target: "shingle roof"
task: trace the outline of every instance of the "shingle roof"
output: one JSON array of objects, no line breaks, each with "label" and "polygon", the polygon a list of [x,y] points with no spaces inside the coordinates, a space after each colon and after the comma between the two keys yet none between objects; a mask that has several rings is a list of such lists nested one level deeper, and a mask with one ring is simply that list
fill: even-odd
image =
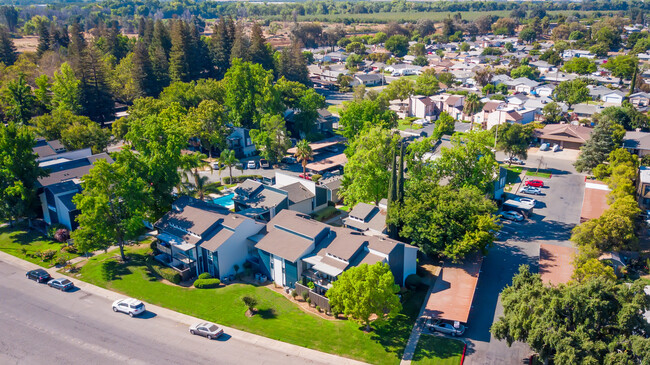
[{"label": "shingle roof", "polygon": [[37,180],[41,186],[46,186],[69,180],[78,179],[89,172],[96,160],[100,159],[104,159],[110,163],[114,162],[109,155],[105,153],[99,154],[76,160],[63,162],[56,164],[49,165],[44,169],[49,172],[49,176],[40,178]]},{"label": "shingle roof", "polygon": [[[280,229],[274,228],[269,230],[265,237],[260,240],[255,246],[257,248],[261,250],[283,258],[293,263],[303,256],[313,243],[313,241]],[[276,216],[272,221],[278,217]]]},{"label": "shingle roof", "polygon": [[287,198],[287,194],[278,189],[271,188],[261,183],[251,180],[246,180],[238,186],[235,190],[236,195],[233,199],[234,201],[245,205],[251,208],[260,208],[266,210],[279,205]]},{"label": "shingle roof", "polygon": [[636,131],[627,131],[624,140],[624,148],[637,149],[650,150],[650,133],[646,132]]},{"label": "shingle roof", "polygon": [[581,125],[561,124],[548,124],[541,130],[536,130],[535,133],[536,137],[553,140],[559,140],[569,142],[585,143],[590,138],[593,128],[586,127]]},{"label": "shingle roof", "polygon": [[296,204],[306,200],[314,198],[316,196],[312,192],[308,190],[305,186],[298,182],[292,184],[281,187],[280,189],[285,191],[289,193],[288,194],[290,204]]},{"label": "shingle roof", "polygon": [[358,218],[363,220],[366,221],[368,217],[373,211],[373,210],[378,209],[376,206],[370,204],[364,203],[361,202],[354,206],[352,210],[350,211],[349,216]]}]

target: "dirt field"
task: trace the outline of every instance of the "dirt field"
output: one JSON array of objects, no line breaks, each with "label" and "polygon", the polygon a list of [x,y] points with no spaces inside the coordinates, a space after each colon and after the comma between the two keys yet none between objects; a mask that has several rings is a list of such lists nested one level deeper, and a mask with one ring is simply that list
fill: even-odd
[{"label": "dirt field", "polygon": [[18,52],[32,52],[36,50],[38,43],[38,37],[36,36],[25,36],[21,38],[17,38],[13,40]]}]

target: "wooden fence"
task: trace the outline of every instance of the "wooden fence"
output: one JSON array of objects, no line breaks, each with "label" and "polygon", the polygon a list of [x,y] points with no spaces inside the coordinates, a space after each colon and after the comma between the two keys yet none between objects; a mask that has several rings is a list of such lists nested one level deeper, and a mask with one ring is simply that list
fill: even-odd
[{"label": "wooden fence", "polygon": [[295,283],[295,289],[298,295],[302,297],[302,293],[307,292],[312,304],[319,307],[328,314],[331,310],[328,297],[320,295],[312,291],[310,288],[299,283]]}]

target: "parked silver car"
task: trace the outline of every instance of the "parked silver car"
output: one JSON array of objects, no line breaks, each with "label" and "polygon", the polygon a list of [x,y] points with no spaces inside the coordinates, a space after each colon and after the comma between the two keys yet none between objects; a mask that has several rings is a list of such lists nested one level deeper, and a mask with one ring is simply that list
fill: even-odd
[{"label": "parked silver car", "polygon": [[436,320],[430,319],[427,323],[427,327],[428,327],[430,331],[435,332],[435,331],[454,336],[462,336],[465,331],[465,326],[458,324],[458,328],[454,326],[453,322],[448,321],[444,320]]},{"label": "parked silver car", "polygon": [[54,288],[64,291],[70,290],[74,288],[74,286],[73,282],[66,278],[59,278],[57,279],[53,279],[48,282],[47,285]]},{"label": "parked silver car", "polygon": [[526,186],[520,189],[520,193],[523,193],[535,195],[542,195],[542,191],[539,188],[530,186]]},{"label": "parked silver car", "polygon": [[209,339],[215,339],[224,333],[223,329],[215,324],[207,322],[198,323],[193,325],[189,327],[189,332],[194,335],[198,335],[203,336]]},{"label": "parked silver car", "polygon": [[500,216],[504,219],[519,222],[524,220],[524,216],[521,213],[513,211],[503,211]]}]

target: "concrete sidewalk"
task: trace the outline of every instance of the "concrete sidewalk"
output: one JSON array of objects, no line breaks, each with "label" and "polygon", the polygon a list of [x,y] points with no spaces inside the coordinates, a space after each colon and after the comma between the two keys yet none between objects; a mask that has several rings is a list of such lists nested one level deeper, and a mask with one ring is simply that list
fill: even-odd
[{"label": "concrete sidewalk", "polygon": [[[322,352],[271,339],[232,328],[221,326],[227,334],[236,339],[265,348],[283,352],[320,362],[335,364],[365,364],[362,362],[358,361]],[[189,326],[198,322],[206,321],[201,319],[173,311],[162,307],[147,303],[147,309],[157,315]],[[124,298],[124,295],[72,278],[79,289],[92,294],[103,297],[111,301]],[[12,265],[23,269],[27,271],[42,267],[0,251],[0,260]],[[63,275],[54,268],[46,269],[53,277],[59,277]]]}]

